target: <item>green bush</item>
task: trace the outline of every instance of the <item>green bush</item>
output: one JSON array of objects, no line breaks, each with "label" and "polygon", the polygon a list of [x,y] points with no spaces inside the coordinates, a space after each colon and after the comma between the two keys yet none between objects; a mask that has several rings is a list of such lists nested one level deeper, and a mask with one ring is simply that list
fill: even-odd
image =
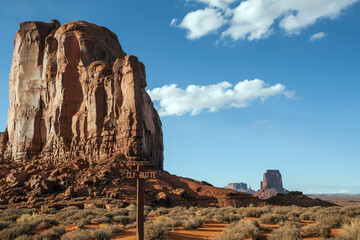
[{"label": "green bush", "polygon": [[261,233],[258,227],[257,228],[254,224],[244,221],[240,221],[238,222],[234,222],[229,225],[226,230],[221,233],[221,234],[214,238],[216,240],[242,240],[248,238],[255,240],[260,238],[261,234]]},{"label": "green bush", "polygon": [[168,232],[164,225],[161,223],[159,222],[149,221],[145,223],[144,234],[145,239],[148,240],[164,240],[168,239]]},{"label": "green bush", "polygon": [[268,237],[269,240],[300,240],[302,239],[300,231],[300,228],[292,224],[285,224],[284,226],[274,231],[273,234]]}]

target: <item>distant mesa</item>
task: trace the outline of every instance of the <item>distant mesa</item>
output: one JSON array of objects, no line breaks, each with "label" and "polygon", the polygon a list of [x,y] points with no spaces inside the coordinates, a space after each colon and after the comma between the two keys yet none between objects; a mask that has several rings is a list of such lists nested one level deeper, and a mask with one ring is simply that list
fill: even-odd
[{"label": "distant mesa", "polygon": [[263,180],[260,184],[261,189],[257,192],[254,195],[261,199],[267,199],[275,196],[279,194],[285,194],[289,193],[289,191],[283,188],[282,179],[282,178],[281,174],[279,170],[267,170],[265,174],[264,172]]},{"label": "distant mesa", "polygon": [[242,182],[238,183],[230,183],[226,186],[225,187],[225,188],[235,190],[241,192],[243,192],[249,194],[254,194],[255,192],[255,191],[251,189],[251,186],[248,188],[246,183]]}]

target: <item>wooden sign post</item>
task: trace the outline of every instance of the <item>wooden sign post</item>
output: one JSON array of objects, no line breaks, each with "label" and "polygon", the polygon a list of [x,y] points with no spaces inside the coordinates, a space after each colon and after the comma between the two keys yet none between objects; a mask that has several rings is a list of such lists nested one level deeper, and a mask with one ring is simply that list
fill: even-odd
[{"label": "wooden sign post", "polygon": [[145,170],[145,166],[140,164],[138,165],[137,166],[137,171],[127,171],[126,174],[126,178],[133,179],[137,179],[137,208],[136,216],[137,240],[144,240],[144,181],[147,179],[155,179],[156,177],[156,173],[155,171],[151,172],[146,172]]}]

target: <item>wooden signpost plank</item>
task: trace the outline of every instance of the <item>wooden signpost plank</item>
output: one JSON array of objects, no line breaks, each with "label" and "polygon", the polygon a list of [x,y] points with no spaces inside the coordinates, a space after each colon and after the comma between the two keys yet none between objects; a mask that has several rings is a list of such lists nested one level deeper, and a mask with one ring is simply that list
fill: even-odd
[{"label": "wooden signpost plank", "polygon": [[126,178],[133,179],[137,179],[137,199],[136,226],[137,240],[144,240],[144,183],[146,179],[155,179],[156,177],[156,172],[154,171],[145,171],[145,166],[141,164],[137,164],[137,171],[128,171],[124,174],[126,174]]}]

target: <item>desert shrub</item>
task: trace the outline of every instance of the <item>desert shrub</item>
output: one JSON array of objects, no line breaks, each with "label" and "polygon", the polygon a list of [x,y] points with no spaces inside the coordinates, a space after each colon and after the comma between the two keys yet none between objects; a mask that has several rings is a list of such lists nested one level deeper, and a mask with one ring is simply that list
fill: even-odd
[{"label": "desert shrub", "polygon": [[136,206],[133,204],[128,205],[125,209],[126,209],[126,210],[135,212],[136,210]]},{"label": "desert shrub", "polygon": [[64,227],[53,227],[49,229],[38,235],[36,235],[31,239],[38,240],[47,240],[56,239],[60,239],[60,237],[66,233],[66,231]]},{"label": "desert shrub", "polygon": [[34,237],[29,235],[22,235],[18,237],[14,240],[34,240]]},{"label": "desert shrub", "polygon": [[136,222],[134,222],[132,223],[128,224],[124,227],[127,228],[136,228]]},{"label": "desert shrub", "polygon": [[273,232],[274,229],[272,227],[268,226],[259,226],[260,231],[267,232],[269,233]]},{"label": "desert shrub", "polygon": [[321,222],[330,227],[331,228],[340,228],[342,226],[343,222],[347,220],[348,219],[340,218],[339,216],[335,215],[323,215],[316,220],[320,222]]},{"label": "desert shrub", "polygon": [[300,231],[300,228],[292,224],[285,224],[284,226],[274,231],[273,234],[268,237],[269,240],[300,240],[302,239]]},{"label": "desert shrub", "polygon": [[44,214],[54,215],[55,214],[58,212],[55,208],[49,208],[45,209],[41,212]]},{"label": "desert shrub", "polygon": [[69,207],[61,210],[53,216],[57,219],[65,224],[73,224],[82,225],[83,223],[87,224],[88,223],[92,220],[96,218],[100,221],[103,220],[108,219],[110,218],[106,216],[107,212],[103,209],[95,208],[96,209],[86,210],[81,210],[77,208],[73,207]]},{"label": "desert shrub", "polygon": [[164,240],[168,239],[168,232],[164,225],[161,223],[159,222],[149,221],[145,223],[144,234],[145,239],[148,240]]},{"label": "desert shrub", "polygon": [[118,209],[114,209],[110,211],[112,213],[113,217],[118,216],[128,216],[129,212],[130,211],[124,208],[120,208]]},{"label": "desert shrub", "polygon": [[77,229],[67,233],[66,232],[63,236],[62,234],[61,240],[110,240],[111,238],[112,233],[106,229],[102,228],[100,229],[92,230],[88,229],[84,230],[85,229]]},{"label": "desert shrub", "polygon": [[157,221],[161,222],[166,228],[171,228],[173,231],[175,227],[179,227],[184,226],[187,219],[188,218],[180,216],[173,217],[169,217],[166,215],[167,216],[163,216],[159,217]]},{"label": "desert shrub", "polygon": [[296,222],[300,223],[301,221],[300,217],[292,216],[291,216],[287,219],[292,222]]},{"label": "desert shrub", "polygon": [[358,216],[360,216],[360,205],[356,205],[358,206],[347,206],[342,208],[339,212],[341,215],[344,215],[352,218]]},{"label": "desert shrub", "polygon": [[104,216],[98,216],[100,217],[95,217],[91,219],[91,223],[110,223],[111,221],[112,220],[108,217]]},{"label": "desert shrub", "polygon": [[152,210],[149,214],[149,216],[154,217],[165,215],[169,213],[170,211],[170,209],[162,207],[159,208],[155,210]]},{"label": "desert shrub", "polygon": [[360,219],[352,219],[350,223],[346,224],[345,223],[342,227],[342,237],[346,238],[344,239],[355,240],[359,240],[360,238]]},{"label": "desert shrub", "polygon": [[27,223],[19,223],[9,228],[4,229],[1,231],[0,232],[0,236],[6,239],[12,240],[22,235],[27,235],[31,233],[35,226],[33,224]]},{"label": "desert shrub", "polygon": [[228,216],[224,214],[219,212],[219,213],[214,214],[213,217],[213,218],[216,222],[221,223],[230,222],[230,220],[229,216]]},{"label": "desert shrub", "polygon": [[116,224],[99,224],[100,228],[106,230],[110,235],[119,233],[123,231],[122,227]]},{"label": "desert shrub", "polygon": [[7,209],[0,211],[0,221],[9,222],[14,222],[22,215],[27,214],[31,215],[38,212],[36,209]]},{"label": "desert shrub", "polygon": [[205,222],[203,218],[196,217],[194,218],[190,218],[189,220],[185,221],[184,225],[185,229],[196,229],[202,226],[204,223]]},{"label": "desert shrub", "polygon": [[257,228],[254,224],[244,221],[240,221],[238,222],[234,222],[229,225],[226,230],[221,233],[221,234],[214,238],[216,240],[242,240],[248,238],[255,240],[260,238],[261,234],[261,233],[258,227]]},{"label": "desert shrub", "polygon": [[181,216],[185,214],[187,210],[185,207],[176,206],[178,207],[171,208],[167,214],[172,217]]},{"label": "desert shrub", "polygon": [[113,220],[118,223],[121,223],[125,225],[128,224],[133,223],[136,219],[131,218],[128,216],[114,216]]},{"label": "desert shrub", "polygon": [[6,228],[10,225],[11,222],[1,221],[0,222],[0,231]]},{"label": "desert shrub", "polygon": [[310,224],[302,228],[303,231],[308,235],[312,237],[329,237],[331,232],[331,227],[326,224],[323,222],[316,222],[318,223]]},{"label": "desert shrub", "polygon": [[254,207],[248,207],[243,210],[243,215],[246,217],[254,217],[259,218],[264,212],[264,208]]},{"label": "desert shrub", "polygon": [[312,213],[305,212],[305,213],[300,214],[300,219],[303,221],[316,221],[316,214]]},{"label": "desert shrub", "polygon": [[267,214],[263,214],[260,218],[261,222],[265,223],[266,224],[279,224],[285,221],[286,220],[286,216],[280,215],[274,215],[271,213],[265,213]]},{"label": "desert shrub", "polygon": [[22,215],[18,218],[16,220],[17,223],[26,223],[31,222],[38,218],[40,216],[36,213],[31,213],[33,214],[24,214]]}]

